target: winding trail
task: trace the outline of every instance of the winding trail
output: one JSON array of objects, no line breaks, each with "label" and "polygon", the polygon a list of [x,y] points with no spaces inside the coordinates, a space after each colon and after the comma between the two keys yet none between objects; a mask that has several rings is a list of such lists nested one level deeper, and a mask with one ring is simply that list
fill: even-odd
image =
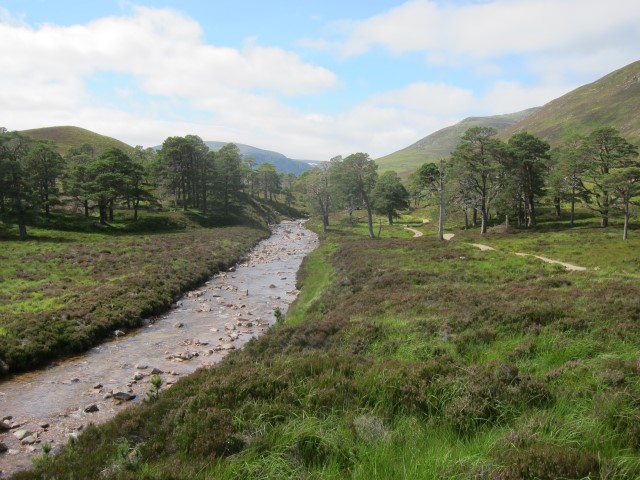
[{"label": "winding trail", "polygon": [[[570,271],[585,271],[588,269],[585,267],[577,266],[572,264],[556,260],[550,259],[546,257],[537,255],[524,253],[520,252],[516,252],[515,255],[520,256],[528,256],[536,258],[550,264],[557,264],[561,265]],[[487,245],[481,244],[470,244],[482,251],[497,251],[496,249]]]},{"label": "winding trail", "polygon": [[414,238],[418,238],[423,236],[423,232],[407,226],[405,226],[404,229],[410,231],[414,233],[413,239]]},{"label": "winding trail", "polygon": [[555,260],[545,257],[531,254],[516,252],[515,255],[520,256],[530,256],[551,264],[558,264],[564,266],[567,270],[574,271],[585,271],[588,269],[585,267],[578,266],[567,263]]}]

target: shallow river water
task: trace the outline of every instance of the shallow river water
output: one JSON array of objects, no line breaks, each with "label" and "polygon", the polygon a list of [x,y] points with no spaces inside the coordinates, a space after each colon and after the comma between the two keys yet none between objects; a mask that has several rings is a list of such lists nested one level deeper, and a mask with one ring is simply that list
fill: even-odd
[{"label": "shallow river water", "polygon": [[[90,423],[101,423],[111,418],[124,408],[141,401],[149,390],[152,372],[162,371],[163,390],[183,376],[220,361],[229,351],[239,348],[251,338],[260,334],[275,321],[274,310],[277,306],[284,313],[298,293],[295,287],[297,271],[303,258],[317,246],[317,235],[304,228],[302,221],[289,221],[273,227],[273,235],[259,244],[251,253],[247,261],[228,272],[217,275],[200,288],[188,293],[165,314],[149,320],[147,326],[100,345],[83,355],[65,360],[41,370],[11,377],[0,383],[0,419],[13,428],[9,431],[0,433],[0,440],[9,450],[0,454],[0,478],[31,467],[33,457],[41,454],[43,445],[48,442],[55,452]],[[128,401],[114,399],[124,394],[135,395],[134,399]]]}]

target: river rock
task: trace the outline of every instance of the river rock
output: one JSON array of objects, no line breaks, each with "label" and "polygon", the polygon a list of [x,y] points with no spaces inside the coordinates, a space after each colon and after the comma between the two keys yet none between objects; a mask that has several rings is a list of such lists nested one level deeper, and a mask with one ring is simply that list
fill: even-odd
[{"label": "river rock", "polygon": [[24,439],[26,437],[31,435],[31,432],[25,429],[21,429],[14,432],[14,436],[20,441]]},{"label": "river rock", "polygon": [[84,407],[84,412],[87,413],[93,413],[99,411],[99,409],[97,405],[95,404],[91,404]]},{"label": "river rock", "polygon": [[8,447],[3,443],[0,443],[0,453],[4,453],[8,451]]},{"label": "river rock", "polygon": [[37,438],[32,434],[27,436],[21,440],[21,444],[24,445],[32,445],[37,442]]},{"label": "river rock", "polygon": [[43,422],[39,424],[39,427],[45,430],[49,428],[50,426],[51,425],[47,422]]},{"label": "river rock", "polygon": [[148,368],[148,366],[144,364],[138,364],[134,367],[138,370],[144,370]]},{"label": "river rock", "polygon": [[103,385],[101,383],[98,383],[94,384],[92,388],[95,389],[99,389],[103,388]]},{"label": "river rock", "polygon": [[143,379],[145,375],[141,372],[136,372],[134,375],[133,379],[136,381],[142,380]]},{"label": "river rock", "polygon": [[163,371],[159,369],[154,367],[151,371],[151,375],[157,375],[165,373]]},{"label": "river rock", "polygon": [[117,400],[124,401],[130,401],[136,398],[136,395],[121,391],[120,391],[113,393],[112,397]]},{"label": "river rock", "polygon": [[206,303],[201,303],[199,306],[198,311],[204,313],[211,312],[211,310],[212,310],[210,305]]},{"label": "river rock", "polygon": [[4,421],[0,421],[0,431],[7,431],[11,429],[11,425],[8,423]]},{"label": "river rock", "polygon": [[117,338],[125,335],[125,332],[121,330],[116,330],[113,332],[113,336]]},{"label": "river rock", "polygon": [[2,360],[0,360],[0,373],[5,374],[10,370],[9,365]]},{"label": "river rock", "polygon": [[181,328],[185,325],[181,322],[177,322],[175,323],[174,323],[173,327],[176,328]]}]

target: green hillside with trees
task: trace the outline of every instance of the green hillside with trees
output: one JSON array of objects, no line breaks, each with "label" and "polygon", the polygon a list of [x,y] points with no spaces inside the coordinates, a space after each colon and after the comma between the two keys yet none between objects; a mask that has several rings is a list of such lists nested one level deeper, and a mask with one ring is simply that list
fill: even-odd
[{"label": "green hillside with trees", "polygon": [[460,141],[460,138],[465,131],[473,126],[490,127],[500,131],[522,120],[535,112],[538,108],[532,108],[516,113],[483,117],[469,117],[454,125],[442,129],[429,135],[409,146],[396,152],[375,160],[381,171],[396,170],[404,179],[425,162],[433,162],[449,155],[455,148]]},{"label": "green hillside with trees", "polygon": [[502,130],[498,136],[503,139],[507,139],[515,133],[525,131],[543,138],[553,146],[557,146],[577,135],[583,136],[599,126],[606,125],[614,127],[630,142],[636,144],[640,143],[640,70],[640,60],[611,73],[593,83],[585,85],[547,104],[531,115],[521,121]]}]

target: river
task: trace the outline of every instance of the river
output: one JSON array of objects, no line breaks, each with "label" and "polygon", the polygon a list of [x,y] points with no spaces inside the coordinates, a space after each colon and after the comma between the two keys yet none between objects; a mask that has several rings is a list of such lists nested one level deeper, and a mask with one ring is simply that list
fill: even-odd
[{"label": "river", "polygon": [[[317,236],[305,228],[302,221],[287,221],[273,227],[273,234],[254,248],[247,261],[226,272],[215,276],[199,289],[187,293],[165,315],[146,320],[146,326],[99,345],[85,354],[52,364],[47,368],[11,377],[0,383],[0,419],[13,428],[9,431],[0,433],[0,442],[9,449],[0,455],[0,478],[31,467],[34,456],[41,455],[43,444],[50,444],[54,453],[67,443],[69,436],[77,436],[87,424],[105,422],[123,409],[143,400],[149,390],[153,372],[158,372],[163,381],[162,389],[170,388],[177,380],[201,367],[208,367],[220,361],[231,350],[239,348],[251,338],[260,334],[275,322],[274,309],[278,308],[284,313],[297,295],[296,274],[303,258],[318,245]],[[128,401],[114,399],[128,394],[136,397]],[[17,438],[27,433],[21,441]]]}]

